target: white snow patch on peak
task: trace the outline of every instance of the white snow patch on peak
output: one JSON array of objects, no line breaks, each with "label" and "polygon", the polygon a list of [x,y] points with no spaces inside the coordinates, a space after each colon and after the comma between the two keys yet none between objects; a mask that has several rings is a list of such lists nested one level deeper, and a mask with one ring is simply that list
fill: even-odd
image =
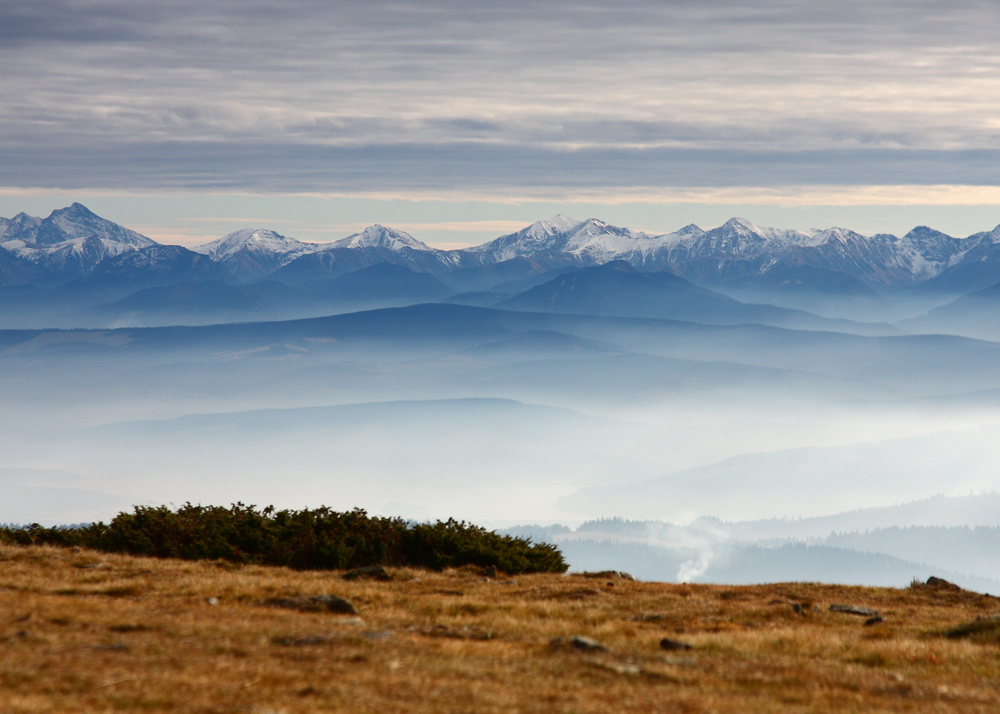
[{"label": "white snow patch on peak", "polygon": [[560,214],[549,219],[535,222],[517,232],[505,235],[481,245],[466,249],[470,252],[492,255],[498,261],[531,254],[558,247],[556,237],[564,235],[582,223]]},{"label": "white snow patch on peak", "polygon": [[365,230],[329,244],[332,248],[381,248],[396,251],[406,248],[421,251],[432,251],[432,248],[403,231],[385,227],[379,224],[375,224],[366,228]]},{"label": "white snow patch on peak", "polygon": [[991,243],[995,244],[1000,243],[1000,224],[991,231],[986,234],[986,240]]},{"label": "white snow patch on peak", "polygon": [[545,235],[550,236],[568,232],[575,227],[580,225],[580,221],[569,218],[561,214],[557,214],[551,218],[546,220],[536,222],[527,227],[525,230],[529,235],[536,236]]},{"label": "white snow patch on peak", "polygon": [[645,233],[610,225],[598,219],[588,219],[574,228],[566,237],[562,249],[573,254],[590,257],[597,262],[606,262],[627,254],[635,253],[644,254],[664,243],[660,238],[653,238]]},{"label": "white snow patch on peak", "polygon": [[[76,239],[93,237],[104,242],[124,243],[134,248],[140,248],[158,245],[154,240],[96,215],[80,203],[74,203],[69,207],[53,210],[50,216],[38,223],[39,235],[35,237],[49,246]],[[41,240],[44,232],[44,241]]]},{"label": "white snow patch on peak", "polygon": [[567,242],[567,250],[572,250],[572,246],[608,239],[614,240],[619,238],[634,241],[650,238],[647,234],[611,225],[598,219],[591,218],[574,227],[570,233]]},{"label": "white snow patch on peak", "polygon": [[283,236],[274,231],[266,229],[246,228],[228,234],[216,240],[191,249],[195,252],[207,255],[215,260],[223,260],[240,251],[245,250],[257,253],[270,253],[286,255],[294,253],[299,254],[313,251],[319,248],[317,244],[303,242]]},{"label": "white snow patch on peak", "polygon": [[777,229],[758,225],[744,218],[734,217],[719,228],[709,232],[732,233],[742,237],[755,236],[765,241],[788,245],[809,245],[814,244],[815,236],[796,230]]},{"label": "white snow patch on peak", "polygon": [[831,228],[819,230],[812,230],[807,233],[803,232],[797,232],[804,236],[808,236],[810,238],[797,242],[798,245],[811,246],[817,246],[832,242],[837,243],[846,244],[854,242],[867,240],[863,235],[851,230],[837,227],[831,227]]},{"label": "white snow patch on peak", "polygon": [[696,224],[692,223],[687,225],[668,235],[683,236],[699,235],[706,232]]}]

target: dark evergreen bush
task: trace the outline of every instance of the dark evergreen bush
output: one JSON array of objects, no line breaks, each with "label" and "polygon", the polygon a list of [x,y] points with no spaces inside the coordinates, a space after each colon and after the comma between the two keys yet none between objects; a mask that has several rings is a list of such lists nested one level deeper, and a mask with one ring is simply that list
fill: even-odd
[{"label": "dark evergreen bush", "polygon": [[174,511],[166,507],[135,507],[132,513],[121,513],[108,524],[99,523],[77,528],[47,528],[36,525],[18,528],[0,527],[0,542],[77,546],[118,553],[180,559],[222,559],[235,562],[285,566],[297,569],[346,569],[375,565],[419,567],[437,569],[467,565],[492,566],[507,573],[564,572],[568,567],[556,546],[508,536],[452,519],[431,524],[411,523],[399,518],[371,517],[362,509],[339,513],[326,508],[275,511],[272,506],[261,510],[238,503],[228,508],[213,506],[195,506],[188,503]]}]

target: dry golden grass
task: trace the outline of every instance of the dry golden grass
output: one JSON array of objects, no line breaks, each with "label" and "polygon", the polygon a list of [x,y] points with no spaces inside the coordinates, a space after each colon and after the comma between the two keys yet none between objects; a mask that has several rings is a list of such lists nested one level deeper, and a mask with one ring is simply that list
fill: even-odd
[{"label": "dry golden grass", "polygon": [[[944,589],[893,589],[787,584],[740,587],[677,585],[550,575],[519,576],[512,584],[486,580],[472,570],[437,573],[396,570],[392,582],[344,581],[335,573],[146,559],[46,548],[0,546],[0,711],[7,712],[409,712],[755,712],[1000,711],[1000,637],[990,622],[980,622],[966,639],[947,639],[947,631],[1000,611],[1000,599]],[[357,606],[359,617],[263,607],[268,598],[322,594],[345,596]],[[877,608],[885,622],[865,627],[864,618],[829,611],[831,602]],[[594,638],[609,648],[602,652],[550,645],[550,640],[578,635]],[[658,646],[664,636],[692,644],[693,650],[667,652]]]}]

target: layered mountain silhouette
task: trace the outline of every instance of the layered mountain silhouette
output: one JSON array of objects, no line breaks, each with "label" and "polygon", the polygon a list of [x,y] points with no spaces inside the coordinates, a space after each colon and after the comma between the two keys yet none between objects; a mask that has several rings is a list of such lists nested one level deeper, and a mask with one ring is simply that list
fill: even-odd
[{"label": "layered mountain silhouette", "polygon": [[901,321],[900,325],[905,329],[915,332],[957,334],[980,339],[1000,340],[1000,282],[984,289],[960,297],[949,303],[933,309],[923,316]]},{"label": "layered mountain silhouette", "polygon": [[415,272],[403,266],[382,263],[331,278],[309,281],[293,287],[270,279],[248,284],[232,284],[215,277],[144,289],[103,307],[100,314],[113,319],[115,324],[199,324],[235,320],[255,320],[313,316],[347,311],[400,306],[426,302],[435,302],[453,293],[449,288],[429,274]]},{"label": "layered mountain silhouette", "polygon": [[[627,262],[620,260],[571,272],[497,304],[502,309],[581,314],[670,319],[713,324],[738,324],[753,323],[809,329],[822,329],[869,332],[861,325],[821,317],[802,311],[790,310],[768,305],[746,304],[698,286],[669,272],[640,273]],[[892,329],[887,326],[872,326],[871,333],[885,334]]]}]

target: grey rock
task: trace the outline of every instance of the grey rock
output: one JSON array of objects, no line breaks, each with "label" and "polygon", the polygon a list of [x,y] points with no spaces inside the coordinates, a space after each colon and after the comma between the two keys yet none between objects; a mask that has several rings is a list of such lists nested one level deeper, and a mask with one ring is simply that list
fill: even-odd
[{"label": "grey rock", "polygon": [[839,604],[830,604],[830,611],[839,612],[866,617],[877,617],[879,613],[875,609]]},{"label": "grey rock", "polygon": [[582,636],[575,636],[571,641],[572,646],[579,649],[594,650],[599,650],[603,651],[608,649],[603,644],[593,639]]},{"label": "grey rock", "polygon": [[299,610],[313,612],[328,612],[354,615],[358,613],[353,605],[347,600],[338,596],[326,595],[324,596],[313,596],[271,599],[264,602],[264,606]]},{"label": "grey rock", "polygon": [[927,580],[925,584],[928,587],[959,591],[963,589],[960,586],[938,577],[934,576],[930,576]]},{"label": "grey rock", "polygon": [[675,651],[678,650],[689,650],[693,649],[693,646],[687,643],[674,640],[667,638],[665,638],[660,641],[660,647],[665,650]]},{"label": "grey rock", "polygon": [[384,566],[369,566],[352,570],[345,573],[340,577],[345,580],[352,580],[364,578],[368,578],[385,581],[391,580],[392,576]]},{"label": "grey rock", "polygon": [[618,579],[634,581],[635,577],[625,571],[607,570],[608,571],[588,572],[582,573],[583,577],[594,579]]}]

